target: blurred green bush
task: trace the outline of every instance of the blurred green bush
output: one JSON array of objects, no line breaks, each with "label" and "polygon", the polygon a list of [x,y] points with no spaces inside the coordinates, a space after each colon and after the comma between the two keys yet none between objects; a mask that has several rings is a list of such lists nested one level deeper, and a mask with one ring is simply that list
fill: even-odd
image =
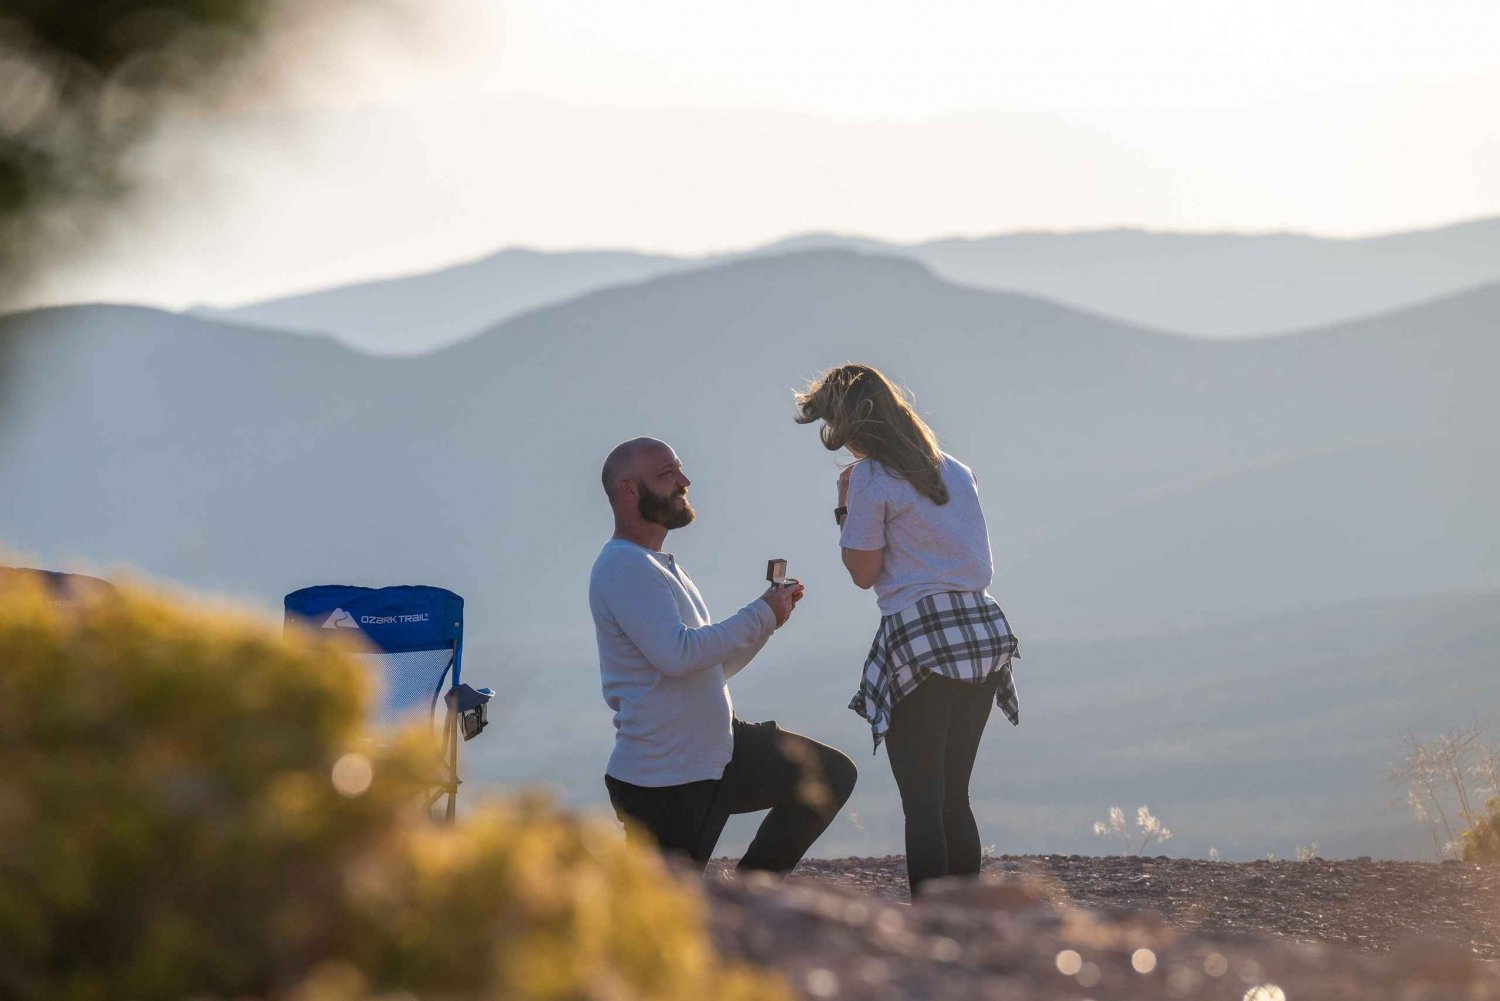
[{"label": "blurred green bush", "polygon": [[314,631],[287,642],[273,626],[227,609],[194,608],[139,588],[82,597],[75,607],[54,603],[38,581],[0,584],[0,973],[0,997],[15,1001],[111,1001],[115,999],[238,998],[339,1001],[394,995],[430,999],[771,999],[785,996],[779,982],[719,962],[706,936],[701,898],[651,854],[628,850],[607,821],[571,817],[528,797],[482,806],[454,827],[436,827],[421,807],[420,792],[437,761],[430,740],[416,731],[373,742],[363,723],[371,682],[340,640]]},{"label": "blurred green bush", "polygon": [[1488,862],[1500,862],[1500,797],[1495,797],[1488,800],[1486,807],[1489,815],[1477,819],[1473,826],[1460,835],[1459,842],[1463,859],[1467,861]]}]

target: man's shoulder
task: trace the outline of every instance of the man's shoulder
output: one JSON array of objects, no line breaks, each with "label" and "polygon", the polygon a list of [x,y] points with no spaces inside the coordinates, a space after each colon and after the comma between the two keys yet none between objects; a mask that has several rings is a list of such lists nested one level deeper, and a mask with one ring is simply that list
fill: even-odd
[{"label": "man's shoulder", "polygon": [[622,573],[639,572],[660,568],[646,549],[632,543],[618,539],[610,539],[601,549],[594,562],[591,573],[591,584],[596,585]]},{"label": "man's shoulder", "polygon": [[617,538],[611,538],[604,543],[597,555],[593,565],[595,570],[607,566],[641,561],[649,559],[645,550],[641,547]]}]

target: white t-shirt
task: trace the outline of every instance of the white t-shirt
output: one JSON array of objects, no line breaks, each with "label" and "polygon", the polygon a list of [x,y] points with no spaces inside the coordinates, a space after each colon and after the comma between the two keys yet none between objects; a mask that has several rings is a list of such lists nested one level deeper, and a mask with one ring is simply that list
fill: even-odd
[{"label": "white t-shirt", "polygon": [[851,470],[846,505],[848,509],[840,539],[843,548],[866,551],[884,549],[881,571],[874,584],[882,616],[905,610],[927,595],[948,591],[984,592],[992,582],[993,564],[985,519],[979,502],[976,480],[970,468],[943,452],[941,474],[949,493],[949,502],[940,506],[872,459],[859,460]]},{"label": "white t-shirt", "polygon": [[725,620],[714,625],[701,595],[671,554],[656,552],[621,539],[611,539],[596,558],[590,578],[589,600],[596,631],[604,699],[613,711],[617,738],[605,772],[619,780],[639,786],[659,787],[720,778],[733,752],[732,705],[725,681],[749,663],[777,627],[770,605],[758,598]]}]

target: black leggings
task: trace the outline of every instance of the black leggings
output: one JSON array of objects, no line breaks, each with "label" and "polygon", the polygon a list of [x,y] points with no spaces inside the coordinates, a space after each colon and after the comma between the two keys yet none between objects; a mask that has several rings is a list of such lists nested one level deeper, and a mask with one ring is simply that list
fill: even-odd
[{"label": "black leggings", "polygon": [[949,875],[978,875],[981,851],[976,821],[970,808],[968,787],[979,744],[995,700],[998,671],[979,684],[932,674],[895,705],[884,744],[903,805],[908,875],[913,897],[924,881]]}]

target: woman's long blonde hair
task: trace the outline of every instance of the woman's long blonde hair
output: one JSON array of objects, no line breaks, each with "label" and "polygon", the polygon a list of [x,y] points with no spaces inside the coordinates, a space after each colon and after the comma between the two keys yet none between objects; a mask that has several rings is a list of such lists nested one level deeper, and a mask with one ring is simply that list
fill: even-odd
[{"label": "woman's long blonde hair", "polygon": [[942,457],[935,434],[916,413],[902,392],[876,368],[857,364],[846,364],[823,373],[794,398],[799,411],[793,420],[802,425],[822,419],[821,440],[830,451],[846,446],[877,462],[889,472],[908,481],[920,493],[939,505],[948,503],[949,495],[941,474]]}]

